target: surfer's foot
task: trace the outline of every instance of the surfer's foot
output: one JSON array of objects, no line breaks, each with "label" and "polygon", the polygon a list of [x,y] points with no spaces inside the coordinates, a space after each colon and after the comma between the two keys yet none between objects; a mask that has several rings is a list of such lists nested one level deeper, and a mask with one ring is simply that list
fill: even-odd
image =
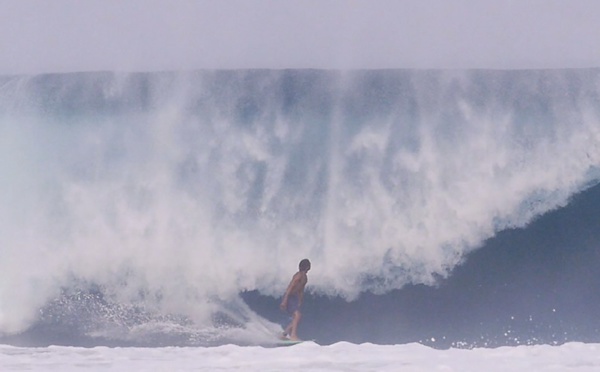
[{"label": "surfer's foot", "polygon": [[291,338],[289,338],[287,333],[286,332],[282,332],[280,336],[278,337],[282,340],[288,340]]},{"label": "surfer's foot", "polygon": [[289,340],[294,341],[302,341],[296,336],[293,336],[289,337]]}]

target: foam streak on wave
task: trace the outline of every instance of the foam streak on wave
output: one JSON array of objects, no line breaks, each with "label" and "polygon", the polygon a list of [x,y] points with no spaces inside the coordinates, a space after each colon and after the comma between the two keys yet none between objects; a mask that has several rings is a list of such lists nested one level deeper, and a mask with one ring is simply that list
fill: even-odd
[{"label": "foam streak on wave", "polygon": [[410,283],[432,283],[448,274],[467,254],[500,229],[524,225],[536,216],[566,203],[570,196],[600,179],[600,72],[596,70],[558,70],[554,71],[360,71],[348,73],[317,71],[225,71],[186,73],[117,74],[95,73],[1,78],[0,84],[0,332],[17,332],[36,319],[36,311],[64,288],[80,283],[94,283],[116,302],[136,303],[161,312],[186,314],[199,324],[210,322],[220,303],[249,288],[273,295],[280,293],[300,258],[309,257],[315,262],[310,282],[313,290],[353,298],[363,291],[383,292]]}]

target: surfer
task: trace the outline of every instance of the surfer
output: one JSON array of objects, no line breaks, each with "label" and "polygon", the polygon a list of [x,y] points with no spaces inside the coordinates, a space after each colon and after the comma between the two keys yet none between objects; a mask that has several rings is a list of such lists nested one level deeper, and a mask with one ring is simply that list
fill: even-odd
[{"label": "surfer", "polygon": [[281,310],[287,312],[292,316],[292,320],[283,333],[283,338],[289,338],[291,340],[300,340],[297,336],[297,329],[301,316],[300,309],[303,301],[304,289],[307,283],[307,273],[311,267],[311,262],[307,259],[302,259],[299,264],[299,271],[294,275],[289,284],[280,305]]}]

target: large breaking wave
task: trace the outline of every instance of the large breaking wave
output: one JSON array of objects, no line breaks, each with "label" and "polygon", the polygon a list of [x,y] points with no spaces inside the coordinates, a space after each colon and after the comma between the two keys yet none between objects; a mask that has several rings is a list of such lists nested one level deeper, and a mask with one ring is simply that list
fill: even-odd
[{"label": "large breaking wave", "polygon": [[43,320],[62,318],[83,302],[86,310],[78,312],[85,333],[126,338],[149,323],[184,327],[186,338],[245,340],[231,329],[251,328],[252,333],[271,332],[277,327],[256,315],[237,298],[241,291],[254,290],[277,297],[284,289],[299,260],[308,256],[313,262],[309,286],[316,293],[354,299],[363,292],[383,293],[410,283],[431,285],[445,277],[486,239],[505,228],[522,226],[543,213],[566,204],[570,197],[600,180],[600,69],[517,71],[431,71],[395,70],[369,71],[265,70],[127,74],[91,73],[3,77],[0,84],[0,333],[18,333]]}]

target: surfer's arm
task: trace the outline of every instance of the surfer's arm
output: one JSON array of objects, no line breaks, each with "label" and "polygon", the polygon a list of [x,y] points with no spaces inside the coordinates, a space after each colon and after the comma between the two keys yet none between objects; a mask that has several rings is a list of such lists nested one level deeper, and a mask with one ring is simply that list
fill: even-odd
[{"label": "surfer's arm", "polygon": [[296,285],[299,280],[299,279],[298,275],[294,275],[294,276],[290,282],[283,297],[280,307],[284,310],[287,306],[287,304],[288,298],[290,294],[296,286]]},{"label": "surfer's arm", "polygon": [[299,282],[298,284],[299,288],[298,290],[299,306],[301,306],[303,302],[304,293],[307,280],[305,272],[303,275],[299,276],[298,280]]}]

